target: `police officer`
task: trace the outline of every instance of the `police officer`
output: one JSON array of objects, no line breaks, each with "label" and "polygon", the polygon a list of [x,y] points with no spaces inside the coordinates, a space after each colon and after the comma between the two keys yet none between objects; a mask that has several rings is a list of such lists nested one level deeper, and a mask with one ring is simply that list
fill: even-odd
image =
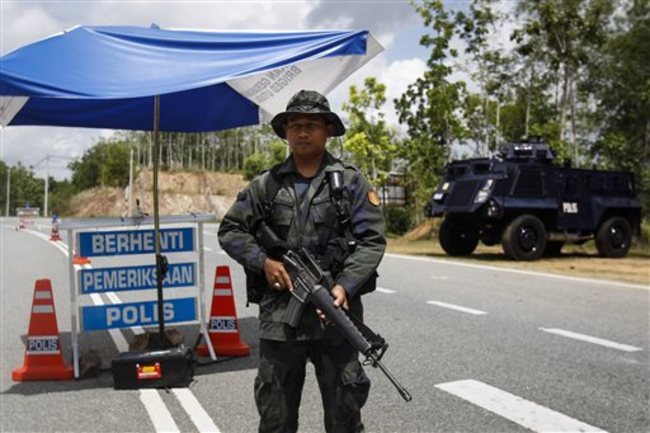
[{"label": "police officer", "polygon": [[[287,140],[291,154],[287,160],[253,179],[226,214],[219,228],[219,243],[229,255],[243,265],[248,274],[258,274],[260,337],[260,359],[253,392],[260,417],[259,432],[295,432],[298,428],[298,415],[307,359],[313,363],[323,401],[325,430],[329,432],[364,432],[360,411],[367,399],[370,383],[358,359],[358,352],[310,305],[306,305],[297,328],[291,328],[283,321],[290,298],[291,280],[280,259],[271,257],[257,242],[253,232],[258,221],[265,218],[278,235],[292,248],[307,248],[335,282],[331,290],[335,306],[349,309],[359,317],[363,314],[360,295],[374,283],[377,268],[385,250],[385,223],[376,191],[356,168],[333,157],[325,148],[328,137],[344,135],[345,129],[339,117],[331,111],[327,99],[315,91],[301,90],[290,99],[286,111],[273,117],[271,124],[277,135]],[[341,172],[349,211],[348,233],[352,234],[356,246],[342,253],[332,245],[350,245],[344,238],[345,224],[331,197],[331,172]],[[277,182],[276,194],[268,198],[268,182]]]}]

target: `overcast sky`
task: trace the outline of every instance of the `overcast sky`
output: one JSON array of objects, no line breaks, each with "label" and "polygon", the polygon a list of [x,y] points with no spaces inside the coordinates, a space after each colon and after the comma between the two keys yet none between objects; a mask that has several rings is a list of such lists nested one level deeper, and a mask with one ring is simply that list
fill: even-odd
[{"label": "overcast sky", "polygon": [[[255,30],[368,29],[385,48],[383,52],[358,71],[329,95],[334,110],[339,110],[351,84],[362,84],[365,77],[373,76],[387,85],[387,97],[389,101],[401,94],[407,86],[423,73],[428,52],[418,43],[425,30],[420,18],[408,1],[358,1],[321,0],[299,1],[102,1],[34,1],[0,0],[0,53],[4,54],[18,47],[77,25],[126,25],[149,26],[154,22],[163,28],[194,28],[214,30],[244,29]],[[56,157],[50,162],[50,175],[58,179],[69,177],[66,158],[78,157],[101,137],[112,135],[112,131],[91,129],[18,126],[1,129],[0,158],[11,166],[19,161],[28,166],[37,164],[48,153]],[[397,123],[392,102],[386,107],[388,121]],[[45,176],[45,162],[33,169],[40,176]],[[467,6],[468,1],[449,1],[455,8]]]}]

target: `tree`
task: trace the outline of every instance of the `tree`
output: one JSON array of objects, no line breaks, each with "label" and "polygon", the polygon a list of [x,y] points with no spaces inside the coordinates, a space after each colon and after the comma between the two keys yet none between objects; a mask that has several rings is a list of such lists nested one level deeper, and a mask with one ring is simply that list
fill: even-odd
[{"label": "tree", "polygon": [[28,206],[42,208],[44,196],[44,180],[35,177],[31,169],[26,168],[19,162],[14,166],[9,166],[0,160],[0,212],[4,213],[6,209],[6,205],[7,191],[6,192],[8,171],[10,171],[10,192],[9,196],[10,204],[10,215],[15,215],[15,208],[20,207]]},{"label": "tree", "polygon": [[500,137],[500,110],[501,104],[508,91],[509,72],[512,60],[502,55],[499,49],[490,45],[490,34],[495,32],[502,17],[493,11],[492,5],[496,0],[474,0],[470,6],[470,14],[468,15],[461,11],[456,14],[455,20],[458,27],[459,37],[466,42],[465,50],[474,66],[471,76],[479,84],[481,91],[480,96],[470,94],[466,95],[463,110],[469,137],[476,145],[476,155],[486,156],[491,151],[495,149]]},{"label": "tree", "polygon": [[50,200],[51,206],[50,204],[51,213],[56,214],[60,216],[69,214],[70,209],[70,202],[72,198],[78,191],[72,183],[72,182],[68,180],[58,181],[51,179],[49,184],[51,189]]},{"label": "tree", "polygon": [[353,84],[349,90],[349,98],[342,108],[348,114],[350,124],[346,132],[343,145],[353,161],[361,171],[374,185],[379,186],[384,184],[388,177],[394,155],[397,149],[393,141],[394,133],[389,130],[384,119],[386,115],[381,110],[386,101],[385,92],[386,86],[378,81],[373,77],[367,77],[364,82],[364,86],[360,91]]},{"label": "tree", "polygon": [[455,31],[455,24],[450,14],[439,0],[426,0],[422,3],[414,6],[423,19],[425,25],[433,33],[423,35],[419,43],[431,50],[424,75],[408,86],[406,92],[395,101],[400,123],[406,124],[409,138],[402,144],[400,154],[408,163],[409,168],[405,182],[413,194],[416,208],[421,209],[430,197],[439,179],[450,152],[451,145],[465,133],[463,127],[456,115],[465,87],[463,82],[450,83],[449,79],[452,69],[449,60],[457,57],[457,51],[451,47],[450,43]]},{"label": "tree", "polygon": [[104,140],[87,150],[81,158],[72,162],[69,166],[72,171],[72,182],[78,190],[82,190],[99,186],[125,187],[128,183],[129,159],[129,144],[124,141],[118,141]]},{"label": "tree", "polygon": [[258,153],[252,155],[245,159],[243,166],[244,176],[245,180],[252,180],[254,177],[265,169],[268,169],[270,165],[268,159],[262,153]]},{"label": "tree", "polygon": [[[588,139],[587,134],[581,134],[582,109],[588,101],[586,95],[580,93],[580,77],[586,74],[591,59],[599,54],[607,39],[608,24],[614,8],[611,0],[519,0],[518,10],[525,20],[524,26],[512,35],[518,45],[518,52],[523,56],[542,61],[544,65],[555,78],[554,89],[557,114],[555,121],[557,128],[541,128],[542,130],[557,129],[555,150],[562,152],[568,144],[575,165],[580,162],[580,144]],[[545,73],[540,70],[535,73]],[[567,130],[570,134],[567,138]]]},{"label": "tree", "polygon": [[592,148],[592,154],[603,167],[615,169],[626,169],[634,172],[641,191],[641,198],[645,210],[650,209],[650,46],[650,2],[646,0],[636,0],[628,3],[625,13],[615,25],[612,36],[601,54],[594,59],[594,64],[585,86],[587,90],[593,93],[597,102],[593,107],[591,118],[599,137]]}]

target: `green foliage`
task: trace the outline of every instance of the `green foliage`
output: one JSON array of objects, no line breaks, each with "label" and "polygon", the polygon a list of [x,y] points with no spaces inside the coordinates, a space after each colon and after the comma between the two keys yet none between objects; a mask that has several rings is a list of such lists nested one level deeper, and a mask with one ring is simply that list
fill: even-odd
[{"label": "green foliage", "polygon": [[388,233],[398,235],[402,235],[408,231],[412,226],[413,223],[412,218],[412,212],[409,208],[390,205],[388,205],[383,208],[387,226]]},{"label": "green foliage", "polygon": [[287,145],[284,141],[280,139],[276,139],[269,143],[269,155],[270,153],[269,164],[271,166],[283,162],[287,157]]},{"label": "green foliage", "polygon": [[263,153],[259,153],[253,154],[244,159],[243,167],[244,177],[247,180],[251,180],[262,171],[282,162],[286,159],[287,145],[283,140],[277,139],[268,143],[268,156]]},{"label": "green foliage", "polygon": [[633,1],[626,5],[625,15],[617,21],[603,52],[594,59],[594,65],[589,71],[587,90],[592,91],[597,103],[591,113],[591,119],[600,134],[592,147],[591,153],[603,167],[614,169],[626,169],[635,173],[642,203],[646,216],[650,206],[650,70],[649,64],[650,52],[650,1]]},{"label": "green foliage", "polygon": [[70,202],[72,198],[78,191],[72,182],[68,180],[57,181],[50,179],[49,184],[51,191],[49,197],[49,206],[51,214],[56,214],[60,216],[65,216],[70,214]]},{"label": "green foliage", "polygon": [[491,151],[496,150],[500,137],[500,104],[509,92],[508,83],[512,80],[511,71],[513,67],[513,59],[508,56],[504,56],[501,51],[490,46],[490,33],[495,32],[501,17],[493,11],[492,6],[495,0],[475,0],[470,5],[470,15],[460,12],[456,13],[455,21],[458,35],[465,42],[466,52],[476,67],[470,74],[473,79],[480,87],[480,94],[466,94],[462,108],[462,113],[467,131],[463,138],[471,140],[475,144],[476,156],[486,156]]},{"label": "green foliage", "polygon": [[128,143],[123,141],[100,141],[98,144],[87,150],[81,158],[72,162],[69,167],[72,171],[72,182],[78,190],[88,189],[97,186],[102,186],[123,187],[128,185],[129,167],[129,156]]},{"label": "green foliage", "polygon": [[423,35],[419,43],[431,50],[424,75],[408,86],[405,93],[395,101],[400,123],[406,124],[409,137],[401,146],[399,156],[408,162],[408,169],[405,182],[415,200],[416,209],[422,209],[438,180],[448,156],[452,145],[458,138],[466,134],[461,122],[456,113],[460,106],[460,101],[465,89],[464,82],[449,82],[449,76],[453,71],[449,61],[457,56],[457,51],[450,46],[456,27],[451,15],[444,7],[442,1],[426,0],[414,6],[423,19],[425,25],[432,33]]},{"label": "green foliage", "polygon": [[573,161],[577,166],[587,153],[585,144],[590,138],[585,114],[590,104],[588,95],[584,90],[591,85],[585,82],[586,73],[592,66],[593,61],[600,56],[608,36],[608,25],[615,7],[611,0],[574,0],[568,1],[546,0],[518,0],[518,10],[525,20],[522,26],[513,33],[513,38],[517,44],[517,52],[531,63],[537,62],[537,73],[548,77],[544,82],[548,88],[548,95],[555,94],[556,118],[552,121],[557,125],[556,146],[563,152],[570,146]]},{"label": "green foliage", "polygon": [[10,176],[9,215],[15,215],[16,208],[28,205],[32,207],[39,207],[43,211],[44,191],[44,179],[36,178],[31,170],[23,166],[19,162],[16,166],[10,167],[0,160],[0,212],[4,215],[6,209],[7,189],[7,177]]},{"label": "green foliage", "polygon": [[271,164],[269,162],[267,158],[262,154],[254,154],[245,159],[243,167],[244,175],[245,180],[251,180],[258,174],[263,170],[269,168]]},{"label": "green foliage", "polygon": [[360,90],[354,85],[349,88],[349,101],[343,104],[343,110],[348,113],[350,124],[345,135],[344,148],[350,154],[352,161],[371,182],[376,185],[381,185],[387,180],[393,158],[397,148],[394,142],[394,133],[388,129],[384,119],[385,114],[381,111],[386,101],[385,94],[386,86],[380,83],[373,77],[367,77],[364,82],[364,87]]},{"label": "green foliage", "polygon": [[641,232],[639,237],[640,242],[645,246],[646,246],[650,245],[650,219],[647,218],[641,221]]}]

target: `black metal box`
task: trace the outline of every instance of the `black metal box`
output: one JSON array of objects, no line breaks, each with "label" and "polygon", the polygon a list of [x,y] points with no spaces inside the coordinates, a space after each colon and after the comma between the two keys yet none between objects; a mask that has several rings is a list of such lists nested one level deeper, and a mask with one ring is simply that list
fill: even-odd
[{"label": "black metal box", "polygon": [[163,388],[172,387],[186,387],[193,380],[194,372],[194,363],[191,349],[184,347],[146,351],[137,351],[120,353],[118,357],[112,360],[111,365],[115,389]]}]

